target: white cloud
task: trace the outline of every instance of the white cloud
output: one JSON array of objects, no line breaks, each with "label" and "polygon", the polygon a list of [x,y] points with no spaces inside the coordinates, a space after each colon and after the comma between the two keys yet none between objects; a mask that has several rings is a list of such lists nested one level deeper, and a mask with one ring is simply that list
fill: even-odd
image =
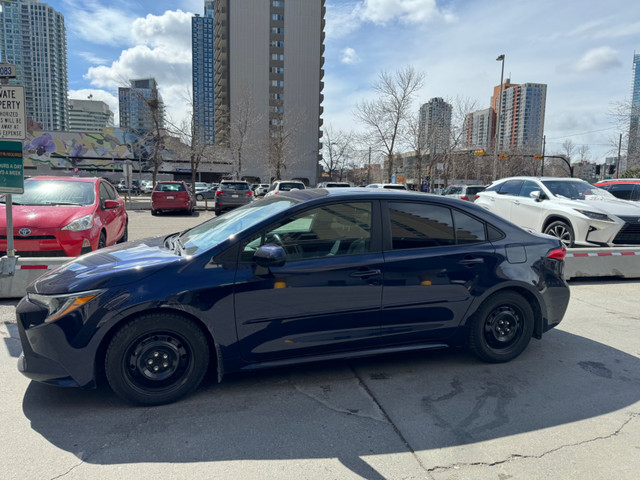
[{"label": "white cloud", "polygon": [[622,66],[621,62],[618,58],[618,52],[615,50],[607,46],[603,46],[589,50],[577,61],[566,65],[568,71],[577,73],[602,72]]},{"label": "white cloud", "polygon": [[93,64],[96,64],[100,65],[108,63],[108,59],[100,57],[90,52],[78,52],[79,57],[80,56],[89,62]]},{"label": "white cloud", "polygon": [[364,0],[359,7],[362,18],[377,24],[383,24],[397,19],[404,23],[410,24],[414,24],[427,22],[436,18],[442,18],[448,21],[455,19],[452,14],[438,8],[435,0]]},{"label": "white cloud", "polygon": [[341,62],[345,64],[355,64],[361,62],[360,58],[356,52],[353,48],[347,47],[342,52]]},{"label": "white cloud", "polygon": [[120,57],[109,66],[103,65],[89,68],[84,77],[97,87],[111,89],[128,85],[130,79],[148,78],[152,77],[156,79],[166,107],[168,121],[179,122],[188,110],[188,93],[191,88],[192,71],[191,40],[191,14],[180,11],[167,11],[163,15],[157,16],[152,15],[134,20],[135,33],[131,38],[138,44],[121,52]]},{"label": "white cloud", "polygon": [[124,42],[128,42],[129,40],[133,19],[131,15],[124,11],[109,7],[104,6],[92,1],[77,3],[73,1],[67,1],[70,7],[65,24],[69,31],[87,41],[98,44],[116,45]]}]

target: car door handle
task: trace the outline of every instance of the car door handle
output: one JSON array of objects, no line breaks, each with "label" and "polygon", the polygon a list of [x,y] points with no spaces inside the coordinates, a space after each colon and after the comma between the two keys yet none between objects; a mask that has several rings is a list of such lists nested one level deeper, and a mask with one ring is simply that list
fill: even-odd
[{"label": "car door handle", "polygon": [[473,257],[466,257],[458,263],[461,265],[470,266],[481,264],[485,262],[483,258]]},{"label": "car door handle", "polygon": [[374,276],[380,275],[381,271],[378,269],[370,269],[366,268],[368,269],[360,269],[349,274],[349,276],[357,278],[363,278],[365,279]]}]

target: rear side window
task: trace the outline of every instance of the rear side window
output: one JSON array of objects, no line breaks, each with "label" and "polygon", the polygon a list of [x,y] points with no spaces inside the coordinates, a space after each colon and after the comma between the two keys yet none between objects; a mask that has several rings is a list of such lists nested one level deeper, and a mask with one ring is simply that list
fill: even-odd
[{"label": "rear side window", "polygon": [[395,250],[433,247],[455,245],[455,240],[454,228],[451,210],[446,207],[416,203],[402,202],[389,202],[389,212],[391,225],[392,247]]},{"label": "rear side window", "polygon": [[479,220],[471,216],[457,210],[453,210],[453,218],[455,229],[456,244],[467,244],[478,243],[486,241],[485,224]]},{"label": "rear side window", "polygon": [[518,196],[522,186],[524,182],[523,180],[511,180],[503,183],[501,187],[499,188],[498,193],[502,195],[513,195]]}]

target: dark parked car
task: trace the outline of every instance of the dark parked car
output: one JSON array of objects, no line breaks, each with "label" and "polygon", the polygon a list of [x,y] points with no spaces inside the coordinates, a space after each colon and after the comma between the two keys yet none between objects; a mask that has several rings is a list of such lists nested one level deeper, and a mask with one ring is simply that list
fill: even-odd
[{"label": "dark parked car", "polygon": [[214,201],[214,209],[216,216],[227,210],[250,203],[254,198],[254,194],[247,181],[222,180],[219,184],[216,193]]},{"label": "dark parked car", "polygon": [[608,191],[616,197],[625,200],[640,201],[640,179],[608,179],[595,183],[594,186]]},{"label": "dark parked car", "polygon": [[16,309],[23,352],[18,362],[19,369],[30,378],[53,385],[93,387],[104,372],[111,388],[124,400],[142,405],[172,402],[196,389],[209,368],[221,378],[231,372],[311,361],[465,345],[482,360],[493,362],[509,361],[524,351],[532,336],[538,338],[561,321],[569,300],[569,289],[562,276],[565,251],[557,238],[528,232],[479,207],[443,197],[376,189],[315,189],[286,192],[256,201],[181,233],[133,242],[97,251],[51,271],[32,284]]},{"label": "dark parked car", "polygon": [[205,199],[210,200],[215,198],[216,193],[217,189],[217,186],[216,186],[196,193],[195,197],[197,201],[204,201]]}]

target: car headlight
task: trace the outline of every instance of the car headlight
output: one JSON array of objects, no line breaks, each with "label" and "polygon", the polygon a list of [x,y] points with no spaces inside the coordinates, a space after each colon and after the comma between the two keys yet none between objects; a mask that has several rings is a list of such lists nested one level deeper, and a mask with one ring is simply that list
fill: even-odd
[{"label": "car headlight", "polygon": [[612,222],[615,221],[608,216],[608,215],[596,212],[588,211],[589,210],[573,209],[580,213],[592,219],[604,221],[608,221]]},{"label": "car headlight", "polygon": [[77,231],[81,231],[90,229],[93,225],[93,218],[94,218],[93,214],[90,214],[73,221],[66,226],[62,227],[62,230]]},{"label": "car headlight", "polygon": [[54,295],[45,295],[30,293],[27,296],[30,301],[43,305],[48,309],[48,314],[44,321],[47,323],[54,321],[84,305],[104,292],[104,290],[94,290],[72,294]]}]

